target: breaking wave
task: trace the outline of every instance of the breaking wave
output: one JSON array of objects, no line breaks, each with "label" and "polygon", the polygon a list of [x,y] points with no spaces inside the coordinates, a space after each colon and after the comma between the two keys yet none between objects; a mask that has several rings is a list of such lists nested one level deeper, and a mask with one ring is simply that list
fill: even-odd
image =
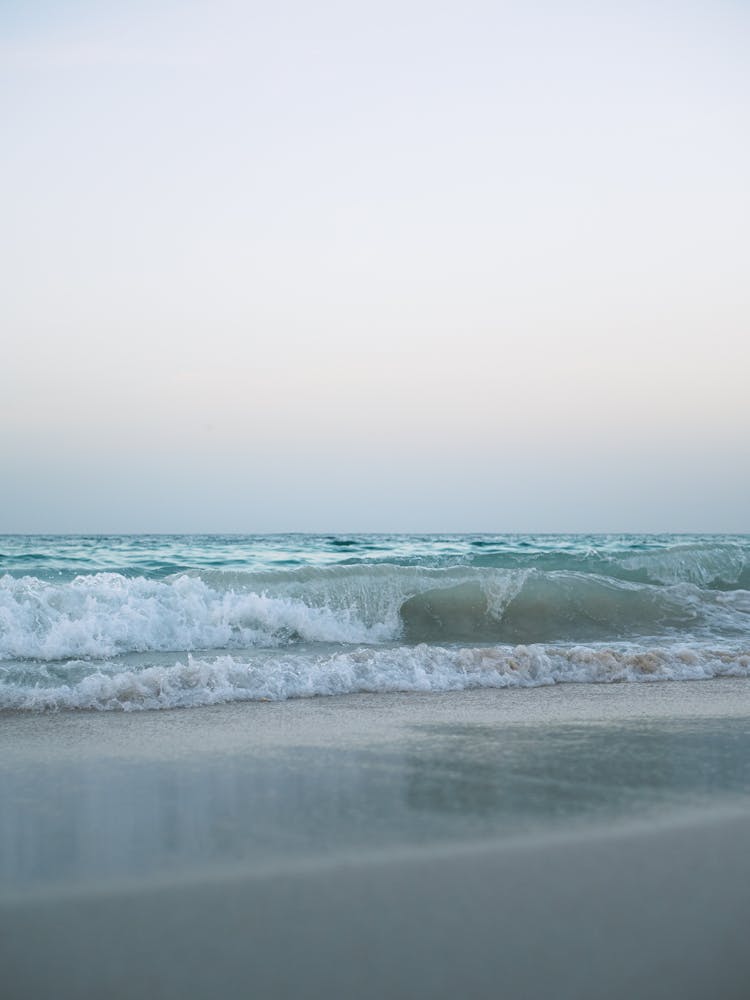
[{"label": "breaking wave", "polygon": [[705,591],[690,583],[659,587],[582,574],[531,570],[493,570],[467,567],[439,570],[392,566],[358,566],[257,574],[215,572],[157,580],[106,573],[79,577],[68,583],[55,583],[30,577],[0,579],[0,660],[19,659],[59,660],[73,658],[103,659],[132,652],[165,651],[233,650],[304,643],[376,644],[387,642],[493,643],[586,642],[673,635],[750,635],[750,591]]},{"label": "breaking wave", "polygon": [[[600,553],[540,552],[497,567],[490,543],[476,541],[477,558],[455,565],[395,564],[361,561],[258,569],[202,567],[168,576],[131,575],[106,571],[59,578],[32,575],[0,577],[0,709],[92,708],[97,709],[170,708],[219,702],[382,691],[448,691],[476,687],[521,687],[570,682],[587,683],[652,680],[685,680],[750,674],[750,587],[742,587],[746,548],[705,544],[617,554],[616,568]],[[365,544],[334,540],[340,552]]]}]

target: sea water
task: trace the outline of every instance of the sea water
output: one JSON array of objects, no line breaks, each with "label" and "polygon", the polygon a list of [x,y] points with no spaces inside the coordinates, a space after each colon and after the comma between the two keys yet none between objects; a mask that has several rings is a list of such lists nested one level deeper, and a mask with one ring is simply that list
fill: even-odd
[{"label": "sea water", "polygon": [[153,709],[360,692],[433,691],[632,681],[684,680],[750,675],[750,537],[710,535],[287,535],[268,536],[0,536],[0,709]]}]

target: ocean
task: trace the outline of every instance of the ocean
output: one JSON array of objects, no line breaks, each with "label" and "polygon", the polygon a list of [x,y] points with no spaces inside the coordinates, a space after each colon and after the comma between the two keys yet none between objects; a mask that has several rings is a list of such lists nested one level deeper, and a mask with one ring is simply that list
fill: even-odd
[{"label": "ocean", "polygon": [[0,538],[0,957],[4,997],[203,999],[212,996],[395,998],[511,997],[745,999],[750,972],[745,930],[750,914],[750,538],[742,536],[508,535],[240,535],[234,536],[7,536]]},{"label": "ocean", "polygon": [[540,687],[545,685],[692,680],[750,676],[750,537],[721,535],[283,535],[0,536],[0,709],[39,711],[54,709],[141,710],[371,692],[444,692],[471,689]]}]

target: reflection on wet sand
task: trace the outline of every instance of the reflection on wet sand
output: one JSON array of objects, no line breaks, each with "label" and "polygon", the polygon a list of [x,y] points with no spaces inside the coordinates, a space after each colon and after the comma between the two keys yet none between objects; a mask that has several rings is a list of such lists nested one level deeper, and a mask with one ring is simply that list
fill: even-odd
[{"label": "reflection on wet sand", "polygon": [[339,852],[486,838],[643,816],[676,808],[746,797],[750,791],[750,727],[745,719],[537,726],[426,724],[404,727],[401,739],[389,745],[312,747],[290,745],[222,755],[194,755],[161,760],[84,758],[73,765],[52,760],[0,770],[0,887],[20,891],[29,886],[85,883],[238,864],[258,865],[287,858],[335,856]]},{"label": "reflection on wet sand", "polygon": [[714,794],[734,795],[750,792],[750,724],[744,720],[704,720],[674,723],[564,726],[502,728],[479,725],[443,725],[421,727],[422,743],[408,754],[409,802],[413,808],[448,814],[469,814],[503,823],[538,821],[636,812],[655,806],[686,804]]}]

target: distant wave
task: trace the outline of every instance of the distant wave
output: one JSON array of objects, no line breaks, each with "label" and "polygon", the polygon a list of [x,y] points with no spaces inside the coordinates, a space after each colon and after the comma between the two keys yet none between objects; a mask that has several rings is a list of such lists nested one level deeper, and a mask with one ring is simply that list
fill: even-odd
[{"label": "distant wave", "polygon": [[524,566],[544,571],[568,571],[597,574],[632,582],[668,585],[686,583],[718,589],[750,589],[750,547],[745,543],[705,542],[676,544],[668,548],[646,549],[638,551],[628,550],[614,553],[604,549],[591,548],[587,551],[529,553],[525,554],[492,551],[480,552],[472,558],[472,565],[498,568]]},{"label": "distant wave", "polygon": [[697,680],[725,676],[750,677],[750,648],[715,648],[631,646],[627,648],[585,646],[447,647],[420,645],[385,648],[358,648],[320,656],[310,652],[245,658],[224,655],[208,659],[189,656],[170,665],[135,670],[116,663],[98,664],[72,662],[52,673],[44,666],[24,679],[16,672],[0,685],[0,709],[29,710],[72,709],[121,710],[167,709],[238,701],[273,700],[364,692],[440,692],[482,688],[522,688],[568,683],[600,683]]},{"label": "distant wave", "polygon": [[640,584],[667,585],[688,583],[707,589],[750,589],[750,537],[741,536],[358,536],[238,536],[234,537],[124,536],[96,539],[7,536],[0,550],[0,571],[17,576],[27,573],[56,582],[70,581],[78,574],[112,573],[160,580],[180,573],[232,569],[242,574],[265,567],[304,566],[311,568],[376,568],[396,564],[405,569],[429,569],[466,568],[591,574]]}]

